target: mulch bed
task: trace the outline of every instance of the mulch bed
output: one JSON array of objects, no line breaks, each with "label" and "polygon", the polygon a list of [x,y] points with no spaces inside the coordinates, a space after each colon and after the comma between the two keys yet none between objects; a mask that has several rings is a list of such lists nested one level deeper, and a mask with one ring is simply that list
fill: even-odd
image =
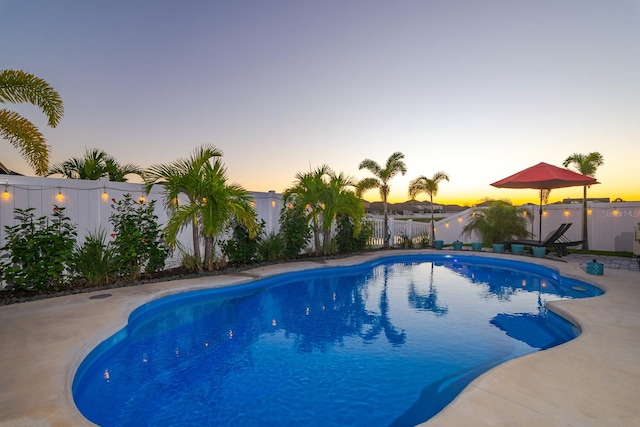
[{"label": "mulch bed", "polygon": [[86,293],[139,285],[149,283],[213,276],[236,273],[263,266],[285,263],[304,261],[313,261],[320,262],[324,260],[349,257],[357,254],[348,254],[344,255],[322,256],[305,255],[293,260],[287,260],[241,265],[235,264],[228,264],[224,267],[213,271],[194,272],[181,267],[169,269],[152,274],[148,274],[136,281],[117,281],[104,286],[89,286],[85,280],[79,280],[70,284],[63,290],[59,290],[48,292],[17,289],[0,289],[0,306],[81,293]]}]

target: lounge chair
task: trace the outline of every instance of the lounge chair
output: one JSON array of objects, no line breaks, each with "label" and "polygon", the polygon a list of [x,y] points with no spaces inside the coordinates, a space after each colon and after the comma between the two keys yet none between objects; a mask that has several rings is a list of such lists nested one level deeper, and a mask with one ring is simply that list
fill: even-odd
[{"label": "lounge chair", "polygon": [[563,223],[555,230],[549,233],[549,234],[545,239],[540,241],[534,240],[512,240],[496,243],[501,243],[505,244],[505,248],[510,249],[511,244],[519,244],[534,247],[547,247],[554,248],[559,257],[568,255],[567,247],[579,245],[583,243],[583,241],[570,241],[563,236],[570,227],[571,227],[572,223]]}]

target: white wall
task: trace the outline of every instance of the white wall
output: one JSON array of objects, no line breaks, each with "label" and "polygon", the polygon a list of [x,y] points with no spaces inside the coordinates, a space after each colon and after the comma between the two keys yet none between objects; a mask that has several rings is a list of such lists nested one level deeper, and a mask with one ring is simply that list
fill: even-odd
[{"label": "white wall", "polygon": [[[640,202],[602,203],[589,202],[588,228],[589,248],[592,250],[633,252],[634,232],[636,225],[640,224]],[[582,227],[583,217],[581,204],[555,204],[543,206],[542,229],[542,238],[546,237],[550,232],[556,229],[563,223],[569,222],[573,224],[565,235],[569,240],[576,241],[582,239]],[[457,240],[465,242],[480,241],[479,236],[462,236],[462,230],[470,219],[474,209],[472,208],[436,222],[436,238],[442,240],[447,244]],[[539,239],[540,211],[539,206],[528,205],[528,209],[532,210],[534,219],[531,229],[534,239]]]},{"label": "white wall", "polygon": [[[54,204],[65,208],[65,212],[73,224],[77,224],[78,239],[80,243],[86,234],[102,227],[109,234],[113,231],[108,219],[112,212],[112,199],[121,200],[126,193],[130,194],[136,199],[144,196],[147,201],[156,200],[155,211],[160,225],[164,225],[168,218],[168,214],[164,207],[163,190],[161,185],[154,186],[148,196],[143,193],[142,184],[112,182],[105,179],[97,181],[0,175],[0,246],[5,245],[5,226],[15,225],[14,209],[36,208],[34,213],[36,217],[51,215]],[[277,232],[279,228],[278,220],[282,202],[281,195],[274,192],[251,192],[259,219],[264,219],[266,223],[266,233]],[[188,248],[193,247],[190,229],[180,234],[180,241]]]},{"label": "white wall", "polygon": [[[4,227],[14,225],[14,209],[34,207],[36,216],[50,215],[54,204],[65,207],[67,214],[78,227],[78,237],[80,242],[85,234],[102,226],[110,234],[112,227],[108,220],[112,210],[112,197],[119,201],[127,192],[135,198],[144,196],[141,184],[111,182],[105,179],[94,181],[0,175],[0,246],[4,245]],[[599,203],[589,202],[589,247],[594,250],[633,252],[634,227],[640,223],[640,202],[612,203]],[[565,236],[572,240],[580,240],[582,232],[582,204],[555,204],[543,206],[542,233],[543,237],[564,222],[574,223]],[[282,195],[274,192],[252,192],[258,218],[265,221],[267,233],[279,231],[279,216],[282,205]],[[475,210],[471,208],[436,222],[436,237],[448,244],[456,240],[467,242],[480,240],[478,236],[462,236],[462,230]],[[403,234],[412,237],[427,233],[430,227],[423,223],[408,221],[390,221],[390,232],[395,236]],[[155,212],[162,226],[167,220],[168,215],[163,206],[162,187],[156,184],[148,196],[148,200],[157,200]],[[532,232],[536,239],[539,234],[539,206],[529,205],[534,217]],[[180,241],[188,248],[193,247],[189,229],[180,234]],[[380,223],[376,228],[375,236],[381,242],[385,234]],[[64,197],[60,201],[55,198],[59,193]]]}]

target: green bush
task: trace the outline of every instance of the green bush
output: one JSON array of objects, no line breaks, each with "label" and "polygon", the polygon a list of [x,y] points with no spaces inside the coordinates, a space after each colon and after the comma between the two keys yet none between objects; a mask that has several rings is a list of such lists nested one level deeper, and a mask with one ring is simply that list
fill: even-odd
[{"label": "green bush", "polygon": [[430,240],[428,235],[426,234],[420,234],[422,235],[418,236],[418,245],[420,248],[425,249],[430,247]]},{"label": "green bush", "polygon": [[161,231],[157,221],[158,217],[154,213],[155,200],[148,203],[133,200],[130,194],[125,194],[123,200],[117,201],[113,199],[112,208],[116,211],[111,214],[109,219],[114,229],[112,245],[113,251],[113,259],[116,271],[119,276],[129,279],[137,279],[142,272],[152,273],[163,269],[168,252],[167,248],[161,237]]},{"label": "green bush", "polygon": [[77,235],[76,226],[70,223],[70,218],[64,214],[65,208],[54,205],[52,218],[45,216],[35,218],[34,208],[22,209],[15,209],[14,213],[17,224],[13,226],[5,226],[6,238],[6,243],[0,250],[3,260],[0,264],[0,277],[9,285],[19,289],[46,291],[53,291],[62,289],[68,284],[70,267],[72,263],[73,251]]},{"label": "green bush", "polygon": [[85,238],[83,244],[75,249],[73,253],[73,268],[76,278],[84,278],[90,286],[96,286],[107,285],[115,273],[115,269],[113,253],[113,248],[106,242],[106,233],[104,229],[98,229],[97,231],[89,233]]},{"label": "green bush", "polygon": [[279,220],[280,226],[280,233],[284,241],[284,246],[282,256],[286,259],[293,259],[298,257],[301,252],[308,244],[312,234],[311,228],[305,214],[305,206],[301,204],[284,205],[281,211]]},{"label": "green bush", "polygon": [[[489,200],[486,207],[482,207],[475,209],[473,215],[463,229],[463,235],[469,235],[473,232],[477,232],[481,236],[482,240],[483,246],[487,247],[492,245],[492,243],[514,239],[524,239],[531,236],[527,229],[528,221],[531,221],[533,217],[529,211],[525,208],[513,206],[510,201],[502,200]],[[522,214],[526,211],[526,215]]]},{"label": "green bush", "polygon": [[283,236],[278,233],[272,233],[262,238],[259,244],[259,252],[261,256],[264,261],[274,261],[278,260],[282,258],[285,246],[285,242]]},{"label": "green bush", "polygon": [[231,239],[224,241],[220,244],[223,254],[227,256],[228,261],[241,264],[248,264],[261,261],[262,257],[259,251],[262,232],[265,226],[264,220],[259,224],[260,231],[254,239],[250,237],[249,229],[244,225],[234,220],[232,228],[232,235]]},{"label": "green bush", "polygon": [[338,253],[348,253],[357,252],[365,250],[369,241],[372,236],[372,227],[368,220],[363,219],[360,225],[358,232],[356,234],[354,221],[350,216],[344,215],[340,215],[337,219],[337,230],[336,235],[333,240],[335,241],[336,247]]}]

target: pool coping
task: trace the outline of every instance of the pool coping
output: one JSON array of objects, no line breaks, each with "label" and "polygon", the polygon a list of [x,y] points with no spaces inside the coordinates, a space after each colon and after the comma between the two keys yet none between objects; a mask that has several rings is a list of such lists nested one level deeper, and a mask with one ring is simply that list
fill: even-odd
[{"label": "pool coping", "polygon": [[[640,425],[640,362],[640,272],[608,269],[603,276],[587,275],[582,266],[575,262],[564,262],[509,255],[463,251],[449,251],[450,256],[458,254],[496,257],[545,265],[558,270],[562,275],[597,285],[606,290],[605,295],[586,299],[549,302],[550,309],[574,322],[583,332],[578,338],[560,346],[506,362],[478,377],[444,410],[423,425],[428,426],[472,425],[510,426],[559,425]],[[390,250],[321,261],[304,261],[271,265],[227,275],[155,283],[67,296],[0,307],[0,426],[92,426],[75,407],[71,394],[73,376],[80,363],[95,346],[125,326],[129,314],[140,305],[164,296],[186,291],[233,285],[288,272],[339,266],[356,265],[383,257],[416,254],[443,254],[440,250]],[[93,298],[105,294],[110,297]]]}]

